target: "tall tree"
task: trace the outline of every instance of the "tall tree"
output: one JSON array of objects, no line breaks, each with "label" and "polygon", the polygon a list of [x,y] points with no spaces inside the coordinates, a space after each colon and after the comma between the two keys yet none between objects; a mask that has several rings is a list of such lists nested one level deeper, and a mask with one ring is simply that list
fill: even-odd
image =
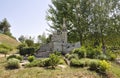
[{"label": "tall tree", "polygon": [[45,44],[47,40],[45,33],[41,34],[43,35],[38,35],[38,43]]},{"label": "tall tree", "polygon": [[0,30],[1,30],[3,34],[5,34],[9,36],[11,36],[10,27],[11,27],[6,18],[5,17],[1,23],[0,21]]},{"label": "tall tree", "polygon": [[110,37],[111,36],[109,32],[111,32],[110,31],[115,33],[119,31],[120,26],[119,22],[120,6],[120,0],[52,0],[53,5],[48,6],[51,8],[48,11],[47,17],[48,21],[50,21],[52,22],[50,26],[52,28],[56,30],[61,30],[61,26],[63,25],[63,20],[65,17],[65,23],[67,27],[69,37],[68,35],[68,38],[70,42],[73,42],[80,41],[81,43],[81,45],[83,45],[89,41],[92,41],[94,45],[102,43],[102,47],[104,51],[105,49],[106,39]]}]

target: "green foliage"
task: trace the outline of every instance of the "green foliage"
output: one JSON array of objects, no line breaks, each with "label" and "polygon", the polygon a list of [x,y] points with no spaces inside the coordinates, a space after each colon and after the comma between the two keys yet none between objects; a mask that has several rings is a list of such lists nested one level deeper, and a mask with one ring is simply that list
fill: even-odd
[{"label": "green foliage", "polygon": [[10,31],[10,25],[5,17],[1,23],[0,21],[0,31],[4,34],[9,36],[12,37],[12,35]]},{"label": "green foliage", "polygon": [[71,59],[70,64],[72,66],[80,67],[84,67],[85,65],[85,61],[81,60],[83,61],[75,59]]},{"label": "green foliage", "polygon": [[113,52],[109,51],[111,52],[107,52],[106,54],[108,58],[108,60],[113,61],[117,58],[117,55]]},{"label": "green foliage", "polygon": [[49,58],[45,58],[43,59],[38,59],[31,62],[25,65],[25,67],[41,67],[50,66],[49,63]]},{"label": "green foliage", "polygon": [[35,60],[35,57],[33,56],[29,56],[28,59],[29,62],[31,62]]},{"label": "green foliage", "polygon": [[71,67],[72,66],[79,67],[85,67],[89,66],[91,59],[71,59],[70,62]]},{"label": "green foliage", "polygon": [[6,57],[6,53],[7,55],[9,50],[2,48],[0,48],[0,52],[1,54],[5,54],[5,58]]},{"label": "green foliage", "polygon": [[11,69],[15,69],[20,67],[20,63],[19,65],[20,61],[17,59],[13,58],[8,60],[6,68]]},{"label": "green foliage", "polygon": [[106,72],[110,67],[110,63],[106,62],[108,61],[102,60],[93,60],[91,61],[89,66],[90,70],[92,70],[96,71],[100,73],[106,73]]},{"label": "green foliage", "polygon": [[78,54],[79,58],[83,58],[86,57],[86,51],[85,47],[80,47],[82,48],[78,48],[74,49],[72,53],[74,54]]},{"label": "green foliage", "polygon": [[60,59],[58,64],[62,64],[63,65],[64,64],[65,66],[66,63],[64,59]]},{"label": "green foliage", "polygon": [[61,52],[55,51],[54,54],[60,56],[61,56]]},{"label": "green foliage", "polygon": [[24,43],[23,43],[17,46],[18,51],[19,50],[23,49],[24,48],[28,46]]},{"label": "green foliage", "polygon": [[22,34],[18,39],[21,43],[24,43],[26,39]]},{"label": "green foliage", "polygon": [[98,55],[98,59],[103,60],[108,60],[108,56],[104,54],[100,54],[102,55]]},{"label": "green foliage", "polygon": [[109,69],[111,65],[109,64],[111,63],[106,62],[108,61],[103,60],[99,62],[99,72],[101,73],[105,73],[107,69],[108,70]]},{"label": "green foliage", "polygon": [[49,63],[51,67],[52,65],[52,68],[56,68],[54,67],[57,66],[60,60],[59,61],[59,56],[54,54],[50,54],[49,59]]},{"label": "green foliage", "polygon": [[0,50],[1,48],[6,49],[10,51],[14,50],[13,49],[12,47],[7,45],[8,44],[0,44]]},{"label": "green foliage", "polygon": [[20,52],[19,50],[20,55],[26,56],[27,55],[33,55],[35,51],[35,48],[22,48],[21,50],[20,48]]},{"label": "green foliage", "polygon": [[99,67],[99,60],[91,60],[90,63],[89,67],[91,71],[92,70],[98,71]]},{"label": "green foliage", "polygon": [[7,57],[7,60],[14,58],[19,60],[20,61],[24,60],[23,59],[23,57],[18,55],[11,55]]},{"label": "green foliage", "polygon": [[25,42],[26,43],[28,47],[33,47],[34,45],[34,41],[30,39],[26,39]]},{"label": "green foliage", "polygon": [[87,49],[87,53],[86,54],[88,58],[97,58],[98,56],[99,55],[103,53],[97,48],[94,48],[90,47],[88,48]]},{"label": "green foliage", "polygon": [[72,58],[76,59],[79,59],[78,54],[66,54],[65,57],[69,60],[74,59]]}]

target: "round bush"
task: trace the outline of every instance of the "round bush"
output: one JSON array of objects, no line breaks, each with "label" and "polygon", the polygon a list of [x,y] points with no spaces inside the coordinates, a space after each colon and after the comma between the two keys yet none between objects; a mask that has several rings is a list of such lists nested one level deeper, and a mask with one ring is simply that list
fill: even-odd
[{"label": "round bush", "polygon": [[99,60],[94,60],[96,59],[90,61],[90,63],[89,68],[90,66],[90,70],[95,70],[96,72],[99,68]]},{"label": "round bush", "polygon": [[38,59],[31,62],[25,65],[25,67],[41,67],[50,66],[49,62],[49,58],[45,58],[43,59]]},{"label": "round bush", "polygon": [[80,67],[85,67],[86,65],[86,61],[84,60],[72,59],[71,58],[70,64],[71,66]]},{"label": "round bush", "polygon": [[31,62],[35,60],[35,57],[33,56],[29,56],[28,59],[29,62]]},{"label": "round bush", "polygon": [[20,63],[19,65],[20,61],[18,59],[12,58],[13,59],[9,59],[7,63],[7,66],[5,66],[9,69],[15,69],[20,67]]},{"label": "round bush", "polygon": [[83,58],[86,57],[86,49],[83,47],[79,48],[77,48],[72,51],[73,54],[78,54],[79,58]]},{"label": "round bush", "polygon": [[99,54],[100,55],[102,52],[97,48],[93,48],[89,47],[91,48],[87,48],[87,53],[86,54],[88,58],[93,58],[91,59],[96,58],[97,58]]},{"label": "round bush", "polygon": [[11,55],[7,57],[7,61],[8,60],[12,58],[15,58],[21,61],[23,60],[23,57],[18,55]]},{"label": "round bush", "polygon": [[99,64],[99,72],[101,73],[105,73],[107,69],[108,70],[110,67],[110,63],[106,62],[108,61],[102,60],[104,61],[100,61]]}]

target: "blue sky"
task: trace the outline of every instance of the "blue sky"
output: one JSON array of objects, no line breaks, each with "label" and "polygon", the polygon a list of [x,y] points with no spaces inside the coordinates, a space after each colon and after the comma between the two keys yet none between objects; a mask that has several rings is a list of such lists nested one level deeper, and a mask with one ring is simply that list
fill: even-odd
[{"label": "blue sky", "polygon": [[48,4],[51,4],[51,0],[0,0],[0,22],[3,18],[7,18],[7,19],[11,26],[11,28],[10,28],[13,35],[14,36],[17,38],[21,36],[22,35],[35,37],[43,33],[43,32],[47,33],[49,33],[45,30],[50,28],[49,27],[47,24],[47,21],[45,19],[46,13],[49,8]]}]

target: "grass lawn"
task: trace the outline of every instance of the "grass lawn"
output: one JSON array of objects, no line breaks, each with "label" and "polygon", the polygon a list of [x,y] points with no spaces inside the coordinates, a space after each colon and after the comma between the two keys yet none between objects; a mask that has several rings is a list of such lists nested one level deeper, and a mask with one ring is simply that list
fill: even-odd
[{"label": "grass lawn", "polygon": [[5,67],[6,62],[5,58],[0,58],[0,78],[101,78],[97,73],[93,72],[90,71],[85,68],[72,68],[68,67],[64,69],[62,69],[59,67],[58,66],[55,70],[51,69],[44,68],[40,67],[24,68],[17,69],[13,70],[6,70]]},{"label": "grass lawn", "polygon": [[[0,60],[0,78],[107,78],[102,76],[103,75],[100,75],[93,71],[90,71],[86,68],[78,68],[68,67],[64,69],[63,69],[59,67],[58,66],[55,70],[51,69],[44,68],[40,67],[24,68],[17,69],[13,70],[7,70],[5,69],[6,59],[3,57],[1,57]],[[113,72],[115,77],[113,78],[120,78],[120,66],[113,63],[112,62],[112,66],[110,70],[109,69],[110,73],[111,73],[113,74]]]}]

